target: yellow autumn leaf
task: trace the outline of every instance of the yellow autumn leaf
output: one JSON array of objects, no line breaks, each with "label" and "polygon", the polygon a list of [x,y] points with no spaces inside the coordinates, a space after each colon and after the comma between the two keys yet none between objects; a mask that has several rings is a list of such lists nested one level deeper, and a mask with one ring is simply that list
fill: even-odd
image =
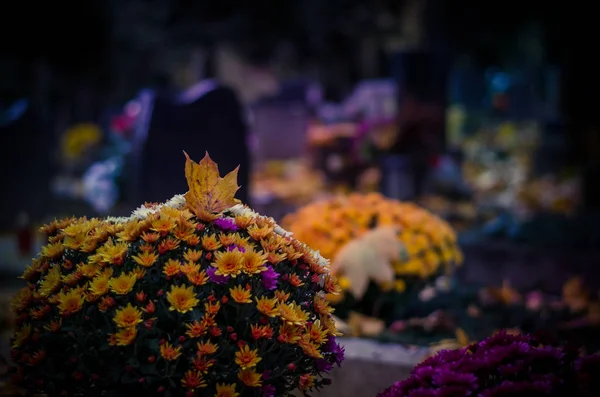
[{"label": "yellow autumn leaf", "polygon": [[216,219],[220,213],[236,204],[235,194],[239,188],[237,181],[239,166],[235,169],[223,177],[220,177],[218,166],[210,157],[207,151],[204,157],[199,163],[195,163],[185,151],[184,153],[186,157],[185,174],[188,184],[189,190],[184,197],[189,208],[199,219],[207,221]]}]

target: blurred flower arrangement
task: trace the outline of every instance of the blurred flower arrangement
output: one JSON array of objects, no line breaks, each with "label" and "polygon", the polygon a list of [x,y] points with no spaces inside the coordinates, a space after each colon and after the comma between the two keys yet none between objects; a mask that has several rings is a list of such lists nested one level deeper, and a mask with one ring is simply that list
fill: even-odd
[{"label": "blurred flower arrangement", "polygon": [[[379,289],[390,290],[402,294],[405,290],[423,287],[423,283],[450,272],[463,261],[461,252],[457,244],[454,232],[446,222],[414,204],[388,199],[379,194],[371,193],[365,195],[353,194],[316,202],[300,209],[296,212],[285,217],[282,222],[298,239],[319,250],[321,254],[335,262],[337,257],[344,248],[370,231],[378,228],[393,227],[397,228],[396,240],[400,243],[396,249],[391,243],[378,244],[380,252],[389,259],[395,279],[392,285],[379,285]],[[352,283],[363,283],[356,277],[365,277],[365,273],[356,273],[355,280],[346,277],[340,268],[339,280],[342,291],[350,291]],[[395,256],[384,253],[386,246],[399,251]],[[338,304],[343,301],[339,298],[331,297],[333,302]],[[368,260],[359,265],[365,267],[372,265]],[[376,235],[374,240],[390,241]],[[341,294],[342,300],[349,294]],[[378,246],[370,243],[367,245]]]},{"label": "blurred flower arrangement", "polygon": [[254,198],[258,200],[266,198],[273,198],[285,201],[295,205],[304,205],[312,200],[320,193],[324,190],[324,177],[317,171],[312,169],[306,161],[295,159],[297,160],[275,161],[271,161],[263,164],[253,173],[252,180],[252,193]]},{"label": "blurred flower arrangement", "polygon": [[111,119],[107,134],[99,125],[91,123],[78,124],[68,129],[63,136],[61,148],[62,169],[53,182],[53,191],[59,196],[84,200],[100,213],[108,213],[119,200],[120,192],[119,179],[125,164],[125,156],[130,152],[132,135],[140,110],[140,106],[135,100],[126,105],[121,113]]},{"label": "blurred flower arrangement", "polygon": [[77,161],[96,145],[100,144],[103,138],[103,134],[101,128],[95,124],[91,123],[80,123],[69,128],[63,135],[61,145],[61,154],[66,161],[72,162]]},{"label": "blurred flower arrangement", "polygon": [[430,396],[480,396],[484,397],[523,396],[596,396],[600,394],[600,383],[595,375],[600,373],[600,355],[579,357],[577,349],[569,347],[543,343],[531,336],[510,334],[501,331],[493,336],[461,349],[441,351],[436,355],[427,359],[413,369],[408,379],[398,382],[380,394],[379,397]]},{"label": "blurred flower arrangement", "polygon": [[18,323],[12,343],[12,359],[18,364],[13,379],[22,387],[52,396],[73,395],[100,396],[105,391],[151,395],[210,395],[221,396],[260,395],[269,396],[284,395],[297,388],[307,392],[330,383],[323,375],[343,360],[344,350],[336,343],[337,332],[325,294],[339,291],[335,279],[329,274],[327,261],[279,227],[272,219],[260,216],[234,199],[237,187],[237,169],[221,178],[217,166],[208,155],[198,164],[187,158],[186,171],[190,191],[163,204],[145,204],[128,218],[88,219],[84,218],[56,221],[42,228],[49,238],[47,244],[22,276],[29,283],[11,301]]}]

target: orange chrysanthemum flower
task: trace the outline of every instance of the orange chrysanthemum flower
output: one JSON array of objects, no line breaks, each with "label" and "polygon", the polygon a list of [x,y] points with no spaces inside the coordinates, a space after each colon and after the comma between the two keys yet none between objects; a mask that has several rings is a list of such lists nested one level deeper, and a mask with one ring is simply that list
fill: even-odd
[{"label": "orange chrysanthemum flower", "polygon": [[185,334],[190,338],[197,338],[201,337],[205,335],[208,329],[208,327],[205,323],[197,321],[192,322],[194,323],[186,324],[186,326],[187,330]]},{"label": "orange chrysanthemum flower", "polygon": [[213,366],[216,361],[217,360],[213,359],[207,357],[200,353],[197,353],[196,357],[190,361],[192,365],[199,373],[206,374],[211,367]]},{"label": "orange chrysanthemum flower", "polygon": [[97,250],[97,254],[100,255],[102,262],[114,265],[122,265],[125,255],[128,249],[128,245],[123,242],[119,242],[115,243],[113,239],[110,239],[105,245],[101,247]]},{"label": "orange chrysanthemum flower", "polygon": [[116,325],[121,328],[133,327],[142,322],[142,313],[140,310],[128,303],[129,304],[125,307],[117,310],[113,319]]},{"label": "orange chrysanthemum flower", "polygon": [[193,390],[200,388],[206,387],[207,385],[202,375],[199,371],[189,370],[185,374],[181,381],[183,387],[188,389]]},{"label": "orange chrysanthemum flower", "polygon": [[41,296],[46,297],[52,294],[57,291],[61,284],[62,279],[61,275],[61,271],[59,267],[55,266],[50,269],[40,284],[38,291]]},{"label": "orange chrysanthemum flower", "polygon": [[277,298],[269,298],[262,296],[264,297],[256,298],[256,304],[257,310],[267,317],[274,317],[278,315],[279,311],[277,306],[278,302]]},{"label": "orange chrysanthemum flower", "polygon": [[200,245],[200,238],[198,235],[194,234],[190,235],[185,241],[186,242],[188,246],[197,246],[199,243]]},{"label": "orange chrysanthemum flower", "polygon": [[208,276],[204,270],[200,271],[199,272],[199,268],[194,271],[192,271],[186,274],[186,276],[189,282],[196,286],[201,286],[206,284],[209,280]]},{"label": "orange chrysanthemum flower", "polygon": [[59,295],[59,303],[58,307],[61,314],[64,315],[68,315],[73,314],[81,310],[84,302],[84,296],[78,290],[74,289],[65,293],[61,292]]},{"label": "orange chrysanthemum flower", "polygon": [[310,341],[316,343],[314,344],[320,345],[326,342],[328,338],[328,333],[327,329],[323,328],[321,324],[320,320],[317,320],[311,324],[308,328],[308,333],[310,337]]},{"label": "orange chrysanthemum flower", "polygon": [[33,292],[28,286],[19,290],[16,295],[12,298],[10,306],[14,311],[19,312],[25,310],[33,300]]},{"label": "orange chrysanthemum flower", "polygon": [[[266,270],[267,256],[262,252],[257,252],[253,250],[248,250],[243,254],[243,258],[242,269],[244,273],[249,274],[256,274],[262,272]],[[272,263],[277,263],[276,261]]]},{"label": "orange chrysanthemum flower", "polygon": [[179,243],[176,239],[169,237],[168,238],[164,240],[159,243],[158,250],[159,254],[164,254],[170,251],[172,251],[178,248],[179,247]]},{"label": "orange chrysanthemum flower", "polygon": [[160,346],[160,354],[163,359],[167,361],[173,361],[179,358],[182,354],[181,350],[181,346],[174,347],[168,342],[166,342]]},{"label": "orange chrysanthemum flower", "polygon": [[216,345],[209,341],[205,341],[207,342],[201,342],[197,343],[198,354],[199,353],[203,355],[211,355],[216,353],[218,349],[218,345]]},{"label": "orange chrysanthemum flower", "polygon": [[217,314],[219,311],[221,307],[221,306],[220,302],[216,301],[217,302],[208,302],[204,305],[206,313],[213,316]]},{"label": "orange chrysanthemum flower", "polygon": [[141,237],[146,243],[150,244],[154,244],[159,240],[160,236],[160,234],[159,233],[151,232],[144,232],[141,236]]},{"label": "orange chrysanthemum flower", "polygon": [[116,303],[113,297],[104,297],[102,298],[101,298],[98,304],[98,308],[100,312],[104,313],[111,309],[115,304]]},{"label": "orange chrysanthemum flower", "polygon": [[251,291],[246,289],[239,285],[229,289],[230,295],[233,300],[237,303],[243,304],[244,303],[250,303],[252,302],[251,297]]},{"label": "orange chrysanthemum flower", "polygon": [[257,325],[251,325],[251,333],[254,340],[257,340],[262,338],[269,339],[273,337],[273,330],[270,325],[261,326]]},{"label": "orange chrysanthemum flower", "polygon": [[166,236],[170,231],[174,229],[176,225],[175,220],[167,216],[161,214],[159,218],[153,221],[152,221],[150,230],[154,231],[161,234],[161,235]]},{"label": "orange chrysanthemum flower", "polygon": [[279,303],[285,303],[290,297],[290,293],[286,293],[285,291],[277,290],[276,290],[274,294],[275,294],[275,297]]},{"label": "orange chrysanthemum flower", "polygon": [[77,268],[81,275],[87,278],[92,278],[98,274],[101,268],[99,264],[92,264],[80,263]]},{"label": "orange chrysanthemum flower", "polygon": [[305,374],[300,376],[299,386],[301,390],[307,390],[313,387],[314,385],[314,379],[315,379],[314,375],[309,374]]},{"label": "orange chrysanthemum flower", "polygon": [[114,336],[111,340],[117,346],[127,346],[132,344],[135,340],[137,336],[137,329],[134,327],[130,327],[128,328],[124,328],[119,330]]},{"label": "orange chrysanthemum flower", "polygon": [[293,344],[297,343],[300,339],[301,335],[301,330],[299,327],[289,324],[285,324],[279,327],[279,332],[278,341],[282,343],[286,343]]},{"label": "orange chrysanthemum flower", "polygon": [[148,268],[152,266],[158,259],[159,255],[153,252],[152,252],[145,251],[140,254],[136,256],[133,256],[132,259],[138,264],[144,267]]},{"label": "orange chrysanthemum flower", "polygon": [[200,250],[187,250],[184,254],[184,259],[189,262],[195,263],[199,261],[202,257],[202,251]]},{"label": "orange chrysanthemum flower", "polygon": [[262,359],[258,355],[258,349],[250,350],[249,345],[243,345],[238,352],[235,353],[235,363],[239,365],[242,370],[255,367]]},{"label": "orange chrysanthemum flower", "polygon": [[273,228],[270,226],[265,225],[264,227],[260,227],[257,225],[252,225],[247,229],[248,233],[254,240],[259,241],[265,238],[273,233]]},{"label": "orange chrysanthemum flower", "polygon": [[102,296],[108,293],[110,288],[110,276],[103,275],[99,275],[90,282],[88,286],[89,291],[94,295],[98,297]]},{"label": "orange chrysanthemum flower", "polygon": [[194,235],[194,229],[185,224],[181,224],[177,226],[173,230],[172,232],[173,236],[180,240],[185,241],[187,240]]},{"label": "orange chrysanthemum flower", "polygon": [[222,252],[215,252],[215,260],[212,264],[216,269],[215,275],[218,275],[235,277],[241,272],[244,259],[243,258],[243,253],[236,249],[232,251]]},{"label": "orange chrysanthemum flower", "polygon": [[239,395],[240,394],[236,392],[236,385],[234,384],[222,384],[218,383],[216,387],[216,392],[215,397],[238,397]]},{"label": "orange chrysanthemum flower", "polygon": [[201,242],[202,247],[207,251],[214,251],[218,249],[222,246],[215,235],[206,235],[202,237]]},{"label": "orange chrysanthemum flower", "polygon": [[163,273],[168,277],[173,277],[181,273],[181,267],[180,262],[174,259],[170,259],[164,264],[163,269]]},{"label": "orange chrysanthemum flower", "polygon": [[234,244],[235,240],[235,234],[230,234],[220,233],[219,236],[219,240],[223,247],[228,247]]},{"label": "orange chrysanthemum flower", "polygon": [[298,344],[306,355],[313,358],[317,358],[318,359],[323,357],[319,350],[319,347],[310,341],[310,335],[306,334],[300,337]]},{"label": "orange chrysanthemum flower", "polygon": [[291,274],[289,277],[289,284],[293,287],[297,288],[303,285],[305,285],[304,284],[297,274]]},{"label": "orange chrysanthemum flower", "polygon": [[285,322],[290,324],[299,325],[304,325],[308,318],[308,314],[302,310],[299,306],[292,302],[293,303],[285,304],[280,303],[277,307],[279,311],[279,317]]},{"label": "orange chrysanthemum flower", "polygon": [[192,286],[187,287],[183,286],[178,286],[172,285],[170,292],[167,293],[167,300],[170,305],[169,310],[174,311],[181,313],[185,313],[192,310],[196,307],[199,302],[194,291]]},{"label": "orange chrysanthemum flower", "polygon": [[323,298],[317,295],[314,300],[313,302],[313,306],[315,310],[318,314],[324,315],[328,315],[332,313],[334,310],[329,304],[326,299]]},{"label": "orange chrysanthemum flower", "polygon": [[44,326],[44,329],[50,332],[58,332],[60,329],[62,325],[62,319],[57,319],[59,320],[54,320],[50,321],[47,325]]},{"label": "orange chrysanthemum flower", "polygon": [[262,384],[262,375],[255,372],[254,368],[248,368],[250,369],[245,369],[238,372],[238,379],[245,385],[249,387],[260,387]]},{"label": "orange chrysanthemum flower", "polygon": [[58,258],[64,251],[64,247],[62,243],[60,242],[56,242],[58,243],[50,244],[47,245],[41,248],[41,256],[44,258],[50,259],[50,260]]},{"label": "orange chrysanthemum flower", "polygon": [[243,214],[235,217],[234,220],[237,226],[242,229],[246,229],[250,226],[255,222],[255,217],[249,214]]},{"label": "orange chrysanthemum flower", "polygon": [[128,294],[133,288],[137,280],[137,276],[133,273],[122,273],[121,275],[115,278],[111,278],[109,283],[111,290],[116,294],[121,295]]}]

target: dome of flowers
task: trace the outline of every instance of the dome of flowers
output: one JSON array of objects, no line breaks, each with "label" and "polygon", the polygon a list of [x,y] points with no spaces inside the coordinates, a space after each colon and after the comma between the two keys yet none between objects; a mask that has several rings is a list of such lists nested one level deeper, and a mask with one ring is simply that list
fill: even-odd
[{"label": "dome of flowers", "polygon": [[545,344],[530,336],[501,332],[480,342],[458,350],[445,350],[427,359],[413,369],[409,378],[396,383],[381,393],[378,397],[435,396],[511,397],[518,396],[528,397],[545,396],[568,396],[579,397],[600,395],[600,383],[593,374],[600,370],[600,354],[580,358],[577,349]]},{"label": "dome of flowers", "polygon": [[12,358],[17,364],[14,381],[31,391],[50,395],[100,395],[105,392],[179,396],[210,395],[230,397],[252,395],[268,396],[283,395],[293,389],[310,390],[330,383],[322,375],[343,359],[343,349],[334,341],[337,333],[325,295],[337,291],[338,287],[328,273],[328,262],[282,229],[270,218],[260,216],[233,199],[237,188],[237,169],[221,179],[217,166],[207,155],[198,165],[187,157],[186,174],[190,191],[163,204],[145,204],[127,218],[88,219],[82,218],[56,221],[42,228],[48,237],[47,243],[22,276],[28,283],[13,299],[12,306],[19,322],[12,343]]},{"label": "dome of flowers", "polygon": [[462,255],[456,241],[456,235],[450,226],[443,220],[415,204],[386,198],[379,194],[371,193],[369,194],[352,194],[348,196],[338,196],[334,198],[313,203],[284,218],[282,225],[290,230],[296,237],[321,253],[325,257],[333,260],[338,252],[349,242],[361,236],[370,229],[381,226],[396,226],[400,229],[399,238],[404,247],[404,253],[394,265],[397,276],[413,276],[424,278],[438,274],[442,270],[449,270],[462,263]]}]

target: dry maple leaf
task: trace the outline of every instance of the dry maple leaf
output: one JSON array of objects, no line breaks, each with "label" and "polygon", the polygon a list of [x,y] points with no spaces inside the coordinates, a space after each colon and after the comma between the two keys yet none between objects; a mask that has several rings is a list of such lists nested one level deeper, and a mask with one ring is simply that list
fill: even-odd
[{"label": "dry maple leaf", "polygon": [[204,157],[199,163],[195,163],[185,151],[184,153],[186,157],[185,174],[189,187],[189,191],[185,195],[185,199],[188,207],[200,220],[209,221],[216,219],[220,213],[233,206],[239,202],[234,198],[235,194],[239,188],[237,181],[239,166],[221,179],[217,164],[212,160],[207,151]]}]

